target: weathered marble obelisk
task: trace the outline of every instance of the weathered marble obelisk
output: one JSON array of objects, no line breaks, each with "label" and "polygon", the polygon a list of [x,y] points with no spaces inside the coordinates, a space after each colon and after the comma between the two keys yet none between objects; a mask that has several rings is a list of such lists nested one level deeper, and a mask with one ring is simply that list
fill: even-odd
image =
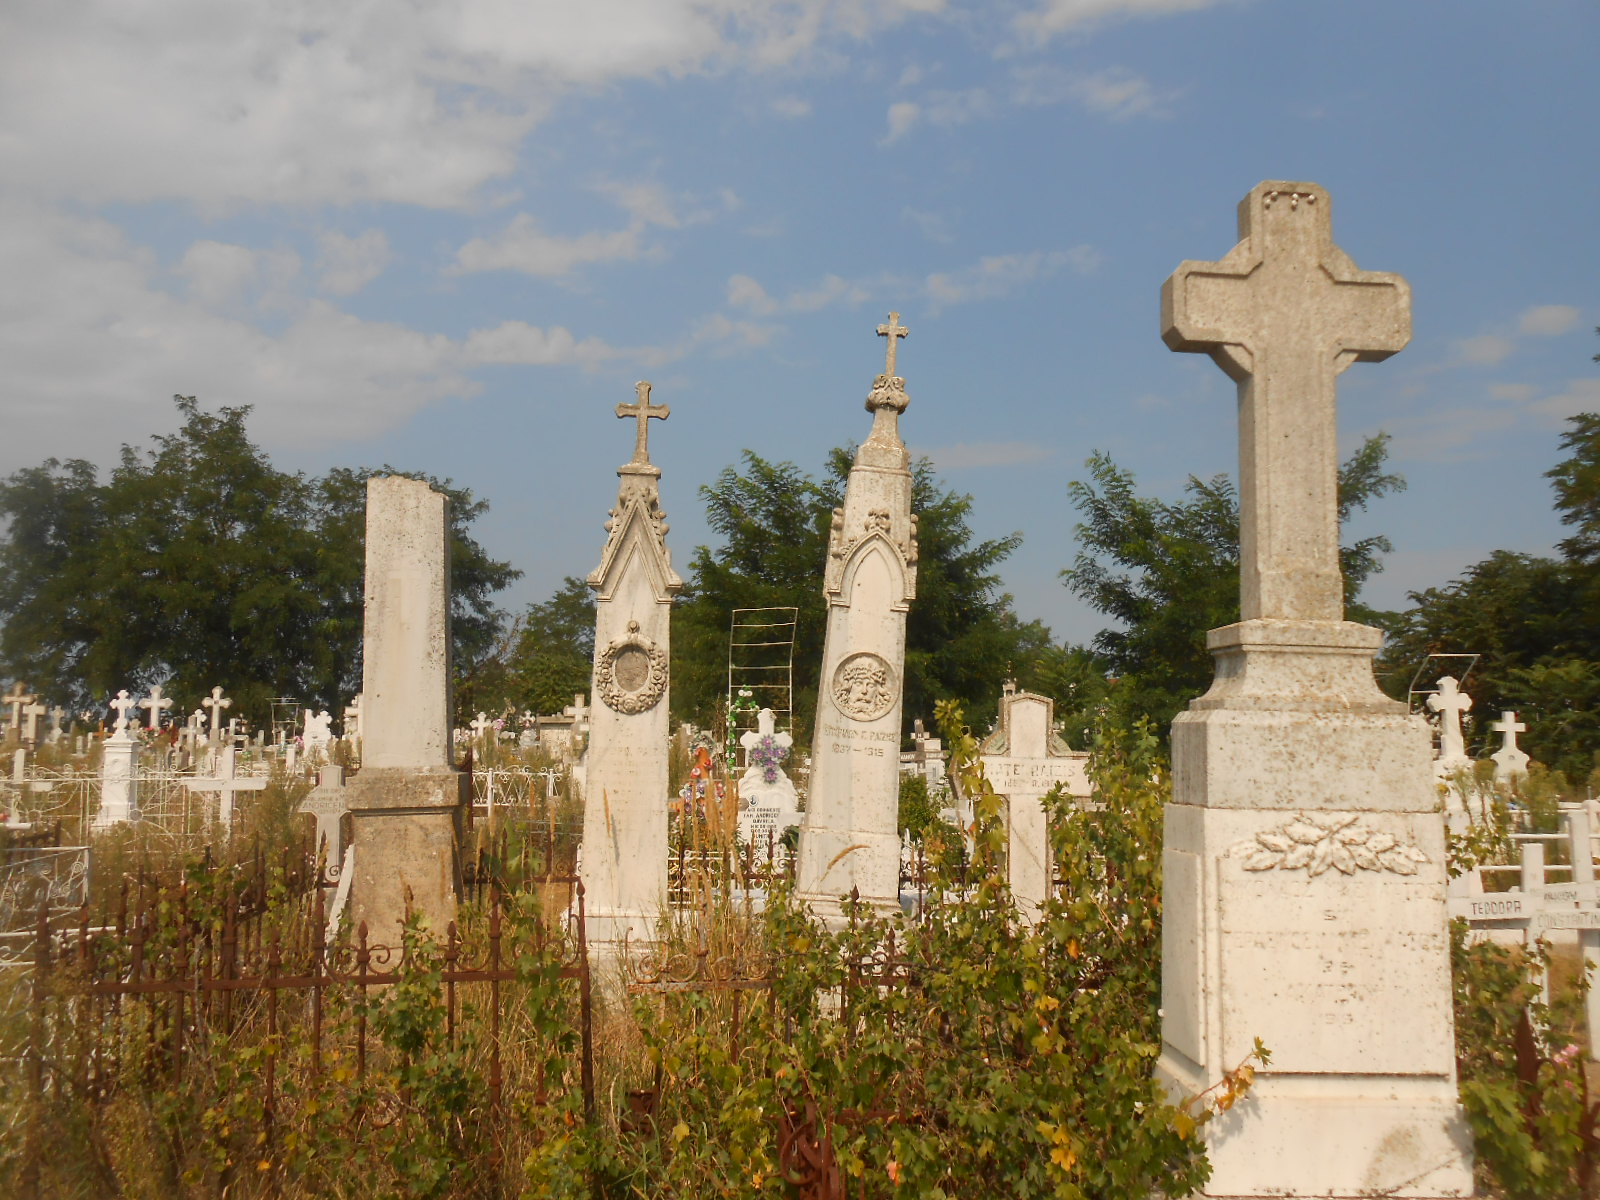
[{"label": "weathered marble obelisk", "polygon": [[608,536],[599,565],[586,581],[596,594],[596,631],[592,689],[596,702],[590,716],[582,861],[588,936],[591,941],[649,940],[665,905],[667,880],[669,756],[668,703],[671,604],[684,584],[673,570],[664,538],[668,530],[659,496],[660,469],[649,462],[647,420],[668,418],[669,407],[650,404],[651,384],[638,383],[636,404],[617,404],[616,416],[637,420],[633,459],[618,469],[620,494],[605,526]]},{"label": "weathered marble obelisk", "polygon": [[843,507],[834,511],[824,581],[828,612],[817,705],[811,784],[799,847],[796,885],[799,895],[821,913],[836,911],[839,899],[855,890],[864,901],[884,907],[899,906],[899,843],[897,831],[901,729],[907,615],[916,590],[917,552],[916,518],[911,513],[912,483],[909,453],[901,440],[897,421],[909,402],[903,379],[895,374],[896,341],[908,333],[894,312],[877,333],[889,339],[885,371],[875,380],[865,406],[874,416],[871,432],[859,448],[847,482]]},{"label": "weathered marble obelisk", "polygon": [[451,738],[451,679],[448,497],[425,482],[398,476],[378,476],[368,480],[363,665],[363,766],[344,789],[354,850],[350,905],[352,923],[366,922],[373,942],[395,944],[408,906],[422,915],[437,936],[454,916],[460,881],[458,847],[465,807],[470,801],[470,777],[453,768]]},{"label": "weathered marble obelisk", "polygon": [[1258,1036],[1272,1053],[1246,1099],[1203,1127],[1213,1173],[1202,1194],[1221,1197],[1465,1196],[1471,1193],[1470,1145],[1457,1105],[1445,894],[1444,826],[1434,787],[1427,725],[1379,690],[1371,670],[1380,632],[1344,619],[1337,505],[1335,378],[1350,363],[1386,359],[1410,340],[1410,294],[1401,276],[1360,270],[1332,241],[1328,194],[1312,183],[1265,182],[1239,206],[1240,242],[1221,262],[1183,262],[1162,290],[1162,337],[1173,350],[1209,353],[1239,386],[1242,621],[1207,636],[1218,666],[1212,687],[1173,722],[1174,798],[1167,811],[1164,855],[1163,1048],[1158,1071],[1174,1093],[1198,1093],[1245,1059]]}]

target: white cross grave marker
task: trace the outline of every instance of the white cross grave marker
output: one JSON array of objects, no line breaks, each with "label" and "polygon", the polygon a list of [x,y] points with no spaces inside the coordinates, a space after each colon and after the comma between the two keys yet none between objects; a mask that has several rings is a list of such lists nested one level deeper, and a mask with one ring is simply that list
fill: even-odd
[{"label": "white cross grave marker", "polygon": [[1467,759],[1461,721],[1462,715],[1472,708],[1472,698],[1460,690],[1458,681],[1449,675],[1438,680],[1438,691],[1427,698],[1427,706],[1440,715],[1440,752],[1438,762],[1453,767],[1467,764]]},{"label": "white cross grave marker", "polygon": [[36,701],[23,706],[22,713],[25,724],[23,736],[25,741],[31,744],[36,744],[38,740],[38,729],[39,719],[47,714],[49,709],[44,705]]},{"label": "white cross grave marker", "polygon": [[1209,353],[1239,387],[1241,617],[1337,621],[1343,618],[1343,585],[1340,571],[1337,488],[1336,377],[1354,361],[1381,361],[1402,349],[1410,339],[1410,286],[1397,274],[1362,271],[1332,241],[1327,194],[1312,185],[1264,185],[1252,191],[1239,208],[1240,243],[1220,262],[1183,261],[1162,290],[1162,337],[1173,350]]},{"label": "white cross grave marker", "polygon": [[113,736],[126,737],[126,732],[129,726],[128,712],[137,706],[126,689],[121,689],[109,703],[109,707],[117,712],[113,728]]},{"label": "white cross grave marker", "polygon": [[480,743],[484,740],[486,733],[492,729],[494,722],[487,717],[485,712],[479,711],[470,726],[473,731],[475,740]]},{"label": "white cross grave marker", "polygon": [[1509,784],[1517,777],[1526,776],[1529,759],[1528,754],[1519,748],[1516,735],[1527,730],[1526,724],[1518,721],[1515,711],[1502,711],[1501,720],[1489,724],[1491,730],[1502,735],[1503,743],[1500,749],[1491,756],[1496,765],[1496,782]]},{"label": "white cross grave marker", "polygon": [[51,728],[46,741],[53,744],[58,743],[64,733],[62,723],[67,714],[65,710],[58,705],[50,711],[49,715],[51,719]]},{"label": "white cross grave marker", "polygon": [[3,697],[3,702],[11,708],[11,714],[7,724],[11,730],[20,731],[21,725],[21,712],[25,706],[35,701],[37,697],[28,693],[24,683],[16,681],[10,694]]},{"label": "white cross grave marker", "polygon": [[171,698],[163,695],[163,690],[158,684],[151,687],[150,695],[139,702],[139,707],[148,711],[147,728],[151,731],[159,730],[163,711],[172,707],[174,702]]},{"label": "white cross grave marker", "polygon": [[220,749],[216,764],[216,776],[212,778],[192,778],[182,781],[183,786],[193,791],[217,793],[219,801],[218,819],[225,826],[230,826],[233,818],[235,795],[240,792],[261,790],[267,786],[268,780],[265,776],[253,776],[241,777],[237,775],[236,750],[231,741]]},{"label": "white cross grave marker", "polygon": [[201,701],[202,706],[211,710],[210,715],[210,738],[214,740],[220,735],[223,710],[231,708],[233,701],[223,697],[224,688],[217,686],[211,690],[210,696]]}]

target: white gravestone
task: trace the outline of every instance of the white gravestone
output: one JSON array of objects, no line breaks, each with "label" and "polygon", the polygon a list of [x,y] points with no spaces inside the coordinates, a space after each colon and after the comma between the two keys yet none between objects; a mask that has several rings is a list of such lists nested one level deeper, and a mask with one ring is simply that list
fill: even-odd
[{"label": "white gravestone", "polygon": [[23,729],[23,740],[30,746],[36,746],[39,740],[38,733],[40,719],[48,714],[48,706],[35,701],[24,706],[22,712],[24,724]]},{"label": "white gravestone", "polygon": [[854,891],[867,903],[886,909],[899,907],[899,837],[897,832],[906,617],[916,592],[917,552],[916,518],[912,515],[910,457],[900,437],[898,419],[909,403],[903,379],[895,374],[896,343],[909,332],[894,313],[877,332],[888,339],[885,369],[875,380],[865,406],[873,415],[873,428],[859,448],[847,481],[843,507],[834,511],[823,585],[827,616],[807,810],[798,852],[797,893],[823,915],[835,915],[840,898]]},{"label": "white gravestone", "polygon": [[21,718],[24,707],[36,701],[37,697],[27,691],[26,684],[16,680],[10,693],[0,699],[10,710],[7,727],[9,736],[21,738]]},{"label": "white gravestone", "polygon": [[209,741],[216,742],[221,737],[223,713],[226,709],[231,708],[233,701],[223,696],[224,690],[221,686],[215,686],[211,691],[210,695],[201,701],[202,706],[210,710]]},{"label": "white gravestone", "polygon": [[593,671],[594,708],[580,713],[581,696],[570,711],[574,735],[585,717],[589,728],[581,873],[586,891],[589,939],[599,941],[652,938],[656,917],[665,903],[668,837],[667,802],[669,772],[668,703],[671,602],[684,585],[672,568],[665,538],[668,528],[659,498],[660,469],[649,462],[648,420],[667,418],[670,409],[650,404],[651,384],[638,383],[636,404],[617,404],[616,416],[636,420],[634,457],[619,469],[619,497],[605,525],[608,535],[598,568],[587,577],[596,599],[596,634]]},{"label": "white gravestone", "polygon": [[798,810],[798,796],[793,783],[781,765],[792,747],[792,735],[776,730],[775,715],[771,709],[761,709],[757,715],[757,728],[741,735],[739,742],[745,753],[745,770],[738,782],[739,801],[738,834],[742,842],[764,845],[770,834],[780,836],[787,827],[800,824],[802,817]]},{"label": "white gravestone", "polygon": [[459,842],[471,781],[452,764],[449,577],[450,527],[448,497],[422,481],[399,476],[374,476],[367,484],[363,681],[361,710],[362,768],[347,787],[353,857],[350,903],[351,923],[367,922],[376,943],[396,943],[407,908],[419,914],[437,937],[454,917],[461,880]]},{"label": "white gravestone", "polygon": [[220,748],[216,758],[215,776],[209,778],[191,777],[180,781],[187,790],[217,795],[217,819],[226,829],[231,827],[236,809],[236,797],[239,793],[263,790],[269,782],[265,776],[240,776],[237,772],[237,750],[232,744],[226,744]]},{"label": "white gravestone", "polygon": [[58,744],[64,735],[63,720],[67,715],[66,711],[58,705],[50,710],[51,727],[46,737],[46,743],[52,745]]},{"label": "white gravestone", "polygon": [[1491,757],[1495,764],[1495,777],[1497,782],[1509,786],[1528,774],[1529,755],[1518,747],[1517,735],[1528,730],[1526,725],[1518,720],[1515,711],[1502,711],[1501,720],[1490,724],[1490,730],[1502,735],[1502,746]]},{"label": "white gravestone", "polygon": [[122,822],[138,821],[139,817],[138,796],[138,759],[139,743],[129,733],[128,713],[136,705],[125,688],[108,705],[117,713],[112,734],[102,744],[101,787],[100,807],[92,826],[103,828]]},{"label": "white gravestone", "polygon": [[1345,620],[1338,554],[1336,376],[1353,362],[1387,358],[1410,340],[1410,294],[1400,276],[1359,270],[1332,241],[1327,192],[1314,184],[1260,184],[1240,203],[1240,243],[1220,262],[1184,262],[1162,288],[1162,334],[1173,350],[1209,353],[1238,385],[1242,621],[1207,635],[1218,666],[1212,687],[1173,722],[1174,797],[1166,813],[1163,912],[1163,1048],[1157,1071],[1175,1097],[1197,1094],[1244,1061],[1259,1037],[1273,1052],[1246,1099],[1202,1128],[1213,1173],[1201,1193],[1213,1197],[1466,1196],[1472,1194],[1471,1145],[1457,1102],[1445,894],[1444,827],[1435,792],[1426,722],[1378,690],[1371,667],[1381,633]]},{"label": "white gravestone", "polygon": [[146,710],[147,716],[146,728],[152,732],[161,729],[162,715],[165,710],[171,708],[174,702],[171,698],[163,695],[163,690],[158,684],[151,687],[150,694],[139,702],[139,707]]},{"label": "white gravestone", "polygon": [[306,756],[309,758],[316,754],[326,754],[333,737],[331,729],[332,721],[331,714],[325,709],[315,713],[308,709],[303,713],[303,725],[302,742]]},{"label": "white gravestone", "polygon": [[1470,696],[1460,690],[1458,681],[1449,675],[1438,680],[1438,690],[1427,697],[1427,706],[1440,716],[1439,754],[1434,763],[1435,775],[1442,779],[1458,771],[1472,769],[1472,759],[1466,754],[1462,723],[1462,716],[1471,709],[1473,701]]},{"label": "white gravestone", "polygon": [[984,741],[979,752],[987,781],[1005,801],[1008,882],[1018,909],[1029,922],[1036,920],[1053,884],[1053,863],[1049,845],[1050,833],[1042,798],[1059,784],[1066,795],[1085,802],[1090,797],[1086,753],[1071,751],[1054,732],[1054,701],[1044,696],[1016,690],[1009,684],[1001,698],[997,730]]}]

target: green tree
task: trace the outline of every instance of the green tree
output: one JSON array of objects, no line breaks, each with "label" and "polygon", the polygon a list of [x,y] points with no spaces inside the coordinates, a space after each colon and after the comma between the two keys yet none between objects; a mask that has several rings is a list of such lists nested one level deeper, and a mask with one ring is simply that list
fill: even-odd
[{"label": "green tree", "polygon": [[[1118,623],[1097,635],[1092,646],[1118,681],[1111,694],[1124,723],[1143,714],[1164,728],[1183,706],[1209,686],[1214,668],[1204,642],[1207,631],[1239,620],[1239,511],[1236,487],[1227,475],[1187,480],[1184,499],[1171,503],[1139,496],[1133,475],[1098,451],[1087,462],[1091,479],[1070,484],[1070,493],[1083,519],[1077,528],[1082,548],[1062,575],[1069,589]],[[1370,437],[1338,470],[1340,523],[1375,499],[1404,487],[1402,478],[1385,470],[1388,435]],[[1387,538],[1375,534],[1340,548],[1346,604],[1352,620],[1373,620],[1378,615],[1354,603],[1365,580],[1382,568],[1381,555],[1392,548]]]},{"label": "green tree", "polygon": [[[180,426],[142,451],[128,445],[103,483],[90,462],[50,460],[0,481],[0,676],[25,679],[35,688],[77,706],[99,703],[116,690],[161,683],[186,707],[221,682],[239,702],[236,711],[264,719],[268,698],[287,694],[308,706],[334,707],[360,687],[365,481],[383,471],[338,469],[319,479],[278,471],[246,431],[249,407],[204,411],[193,397],[175,397]],[[452,496],[452,633],[458,667],[469,669],[492,645],[499,618],[490,599],[518,573],[487,556],[466,531],[487,506],[463,490],[429,479]]]},{"label": "green tree", "polygon": [[591,689],[595,624],[595,594],[583,579],[567,576],[548,600],[530,605],[519,622],[504,685],[504,706],[513,709],[528,709],[543,714],[560,712],[576,694]]},{"label": "green tree", "polygon": [[[833,508],[841,505],[854,449],[832,450],[820,481],[790,462],[772,463],[749,451],[702,490],[711,529],[722,539],[718,548],[698,547],[690,563],[688,587],[674,617],[673,699],[680,716],[707,724],[715,720],[725,699],[730,614],[737,608],[792,606],[798,610],[794,662],[796,735],[807,737],[815,703],[826,616],[821,584]],[[905,703],[906,719],[931,711],[935,698],[959,698],[973,712],[990,717],[1007,667],[1043,629],[1018,622],[994,569],[1020,544],[1020,534],[978,541],[969,525],[972,497],[946,489],[936,477],[931,461],[914,462],[912,510],[919,515],[918,593],[908,616]]]}]

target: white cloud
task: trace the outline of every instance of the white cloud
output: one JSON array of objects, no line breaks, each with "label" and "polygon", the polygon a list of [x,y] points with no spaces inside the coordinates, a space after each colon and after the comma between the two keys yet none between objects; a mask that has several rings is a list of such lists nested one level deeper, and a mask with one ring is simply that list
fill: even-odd
[{"label": "white cloud", "polygon": [[873,280],[851,280],[831,273],[814,286],[794,290],[780,300],[771,296],[761,284],[750,276],[740,274],[730,277],[727,289],[727,301],[730,307],[745,309],[757,315],[811,313],[836,304],[858,305],[871,298],[875,291],[881,291],[888,281],[884,278]]},{"label": "white cloud", "polygon": [[1066,268],[1081,274],[1090,274],[1098,267],[1104,258],[1093,247],[1081,245],[1065,251],[1033,251],[1025,253],[987,256],[970,266],[953,271],[928,275],[924,285],[926,295],[935,310],[956,304],[1001,297],[1028,283],[1052,276]]},{"label": "white cloud", "polygon": [[982,442],[960,443],[948,447],[934,448],[914,448],[915,455],[929,457],[941,470],[1011,466],[1021,465],[1046,460],[1054,454],[1053,448],[1030,442]]},{"label": "white cloud", "polygon": [[547,330],[519,321],[504,321],[496,328],[474,331],[467,337],[463,346],[463,359],[474,364],[513,365],[581,365],[591,367],[627,354],[592,336],[579,341],[565,327],[554,327]]},{"label": "white cloud", "polygon": [[772,106],[773,110],[777,115],[790,119],[797,119],[810,115],[813,107],[810,101],[797,96],[782,96],[773,101]]},{"label": "white cloud", "polygon": [[778,305],[769,295],[760,283],[751,277],[743,274],[737,274],[729,278],[727,290],[727,303],[731,307],[748,309],[759,314],[770,314],[777,311]]},{"label": "white cloud", "polygon": [[531,215],[521,212],[501,232],[490,237],[472,239],[459,249],[451,272],[456,274],[503,270],[516,271],[540,277],[563,277],[581,265],[639,258],[641,253],[639,224],[608,232],[591,232],[569,237],[544,233]]},{"label": "white cloud", "polygon": [[1564,389],[1553,393],[1526,383],[1499,383],[1486,388],[1490,403],[1454,405],[1385,422],[1394,439],[1393,450],[1396,459],[1412,458],[1426,461],[1457,461],[1488,457],[1496,452],[1497,436],[1519,427],[1558,429],[1566,419],[1581,412],[1600,412],[1600,378],[1588,377],[1569,380]]},{"label": "white cloud", "polygon": [[938,6],[918,0],[882,0],[841,6],[825,0],[588,0],[580,5],[560,0],[457,0],[450,4],[401,4],[386,0],[219,5],[212,0],[146,0],[131,11],[124,0],[80,0],[76,3],[12,3],[0,18],[0,110],[8,114],[0,147],[0,176],[30,194],[90,204],[174,199],[207,207],[387,201],[443,208],[469,205],[485,183],[512,172],[521,140],[566,92],[621,81],[791,65],[839,40],[858,40]]},{"label": "white cloud", "polygon": [[1557,423],[1581,412],[1600,412],[1600,378],[1589,378],[1571,379],[1563,391],[1541,398],[1530,405],[1531,409],[1550,423]]},{"label": "white cloud", "polygon": [[903,219],[915,227],[928,240],[938,243],[951,243],[954,239],[949,218],[943,214],[916,209],[909,206],[904,206],[901,213]]},{"label": "white cloud", "polygon": [[882,144],[892,143],[907,133],[914,127],[921,113],[919,105],[909,101],[899,101],[890,105],[887,112],[887,132]]},{"label": "white cloud", "polygon": [[381,274],[387,268],[393,256],[386,234],[381,229],[371,228],[354,237],[333,230],[319,236],[319,251],[316,267],[320,274],[319,285],[324,292],[343,296],[357,293]]},{"label": "white cloud", "polygon": [[1579,319],[1579,309],[1565,305],[1544,305],[1527,309],[1519,319],[1519,331],[1524,334],[1539,336],[1554,336],[1566,333],[1575,327]]},{"label": "white cloud", "polygon": [[1508,357],[1515,348],[1515,343],[1510,338],[1495,334],[1482,334],[1457,341],[1457,350],[1462,360],[1475,365],[1496,365]]},{"label": "white cloud", "polygon": [[1075,81],[1072,93],[1091,110],[1105,114],[1115,119],[1125,119],[1135,116],[1157,116],[1166,113],[1165,100],[1144,77],[1122,68],[1113,68]]},{"label": "white cloud", "polygon": [[1181,12],[1194,11],[1213,6],[1220,0],[1045,0],[1036,7],[1017,16],[1013,24],[1018,32],[1033,41],[1042,42],[1071,29],[1121,18],[1163,16]]}]

